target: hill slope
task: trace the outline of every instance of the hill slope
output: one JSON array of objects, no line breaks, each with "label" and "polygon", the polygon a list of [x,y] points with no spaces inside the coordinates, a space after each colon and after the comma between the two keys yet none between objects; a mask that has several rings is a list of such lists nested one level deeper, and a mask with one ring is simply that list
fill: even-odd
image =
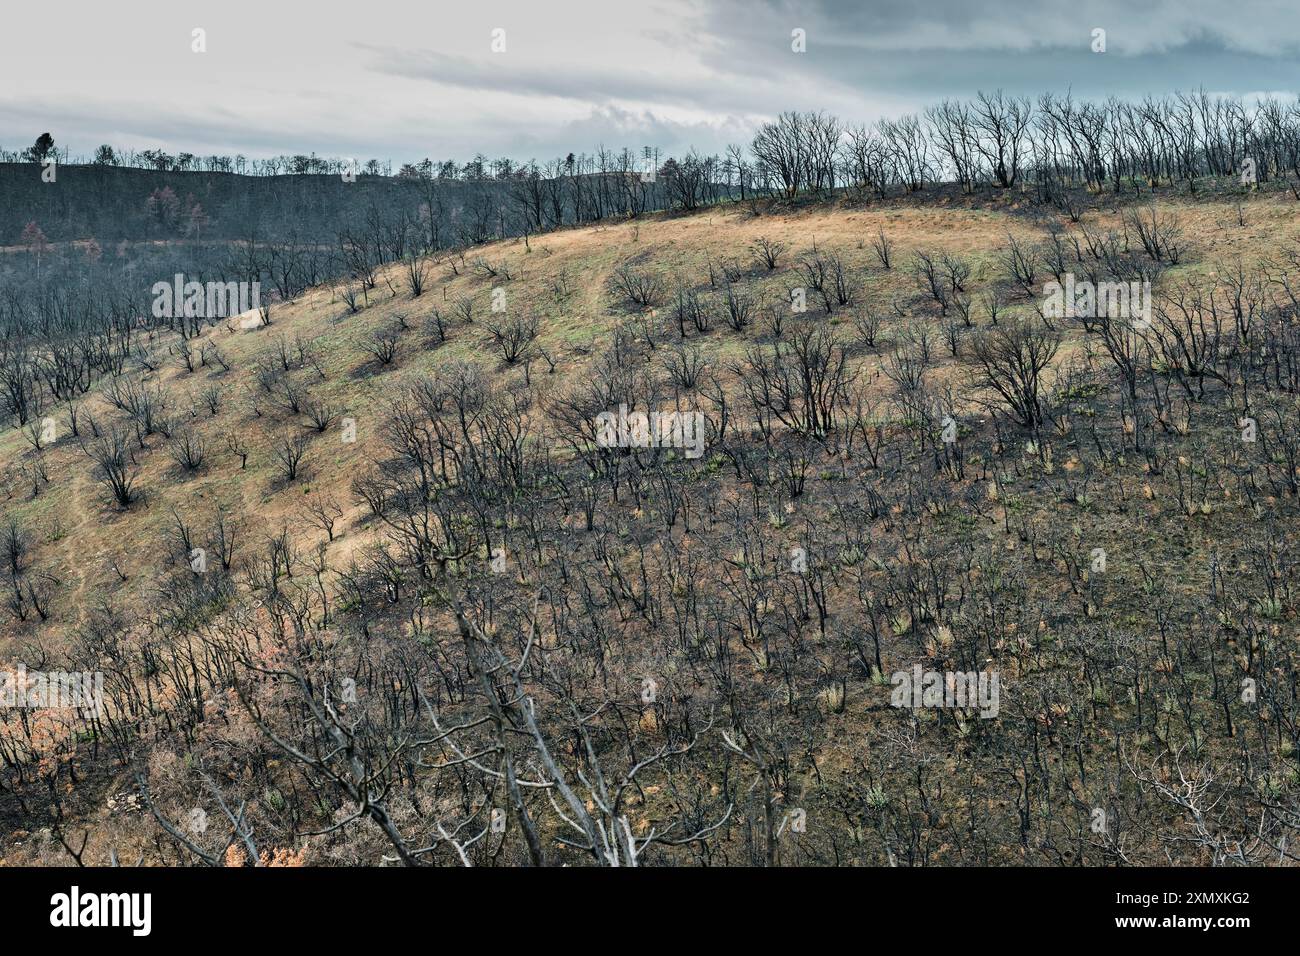
[{"label": "hill slope", "polygon": [[[868,207],[732,207],[561,231],[428,262],[425,290],[412,296],[407,266],[385,268],[353,307],[341,288],[316,288],[250,322],[218,321],[190,340],[155,328],[121,380],[99,382],[76,407],[77,437],[60,406],[52,444],[13,428],[0,436],[17,599],[0,635],[0,665],[105,671],[103,719],[42,712],[43,727],[6,715],[0,808],[12,861],[66,859],[56,837],[89,830],[86,858],[246,860],[255,850],[313,862],[428,860],[586,862],[599,853],[727,863],[1086,863],[1223,861],[1271,862],[1300,819],[1296,754],[1296,404],[1286,249],[1300,234],[1292,202],[1266,195],[1160,198],[1153,210],[1094,199],[1076,224],[1006,194],[893,201]],[[1082,281],[1153,279],[1161,297],[1153,322],[1133,332],[1112,316],[1042,321],[1043,285],[1064,269]],[[709,447],[697,460],[674,448],[599,448],[596,416],[620,407],[704,415]],[[897,673],[996,673],[995,706],[890,706]],[[1020,331],[1045,355],[1029,420],[999,393],[998,358],[1025,359]],[[103,481],[103,445],[116,430],[134,500],[122,507]],[[1178,252],[1150,255],[1136,229],[1143,214],[1178,224]],[[932,295],[918,253],[936,264]]]}]

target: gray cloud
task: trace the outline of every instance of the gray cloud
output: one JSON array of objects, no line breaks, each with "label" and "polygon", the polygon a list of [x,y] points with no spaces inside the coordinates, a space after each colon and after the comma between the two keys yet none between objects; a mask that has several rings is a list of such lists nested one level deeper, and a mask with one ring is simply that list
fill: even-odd
[{"label": "gray cloud", "polygon": [[[261,155],[302,152],[411,160],[488,154],[541,159],[597,147],[655,145],[670,155],[695,147],[709,152],[749,138],[755,125],[782,110],[821,108],[858,123],[922,107],[935,99],[998,87],[1024,94],[1071,89],[1078,97],[1133,96],[1199,87],[1236,94],[1291,90],[1300,38],[1300,11],[1278,0],[1156,2],[1141,6],[1122,0],[915,0],[808,0],[658,0],[616,5],[597,0],[431,5],[405,0],[368,0],[366,7],[330,0],[306,13],[250,0],[180,6],[161,0],[141,0],[129,13],[87,0],[71,0],[65,17],[25,4],[11,10],[0,46],[0,145],[22,147],[45,129],[83,155],[103,141],[129,147]],[[194,24],[209,29],[209,53],[192,56],[188,37]],[[492,55],[488,33],[498,26],[509,32],[509,53]],[[789,33],[797,27],[807,31],[807,53],[792,53]],[[1107,30],[1107,53],[1091,52],[1092,29]],[[61,50],[60,68],[51,70],[44,51]]]},{"label": "gray cloud", "polygon": [[377,72],[432,82],[446,87],[475,91],[489,90],[524,97],[549,96],[589,103],[603,103],[613,100],[651,100],[664,103],[691,104],[698,102],[701,91],[698,84],[677,77],[660,75],[644,68],[615,71],[594,70],[573,62],[558,70],[554,64],[529,65],[503,56],[477,60],[443,54],[430,50],[404,50],[392,47],[381,48],[358,44],[358,48],[370,55],[369,68]]},{"label": "gray cloud", "polygon": [[[1002,87],[1020,93],[1072,89],[1083,96],[1135,95],[1201,87],[1228,92],[1287,89],[1294,83],[1293,57],[1300,46],[1300,15],[1293,6],[1275,2],[1212,4],[1158,2],[1142,7],[1126,2],[1081,3],[1076,0],[1046,0],[1028,9],[1020,0],[942,0],[922,3],[911,0],[883,0],[867,4],[821,0],[799,4],[764,0],[723,0],[711,5],[710,28],[727,41],[709,57],[716,69],[740,67],[761,78],[779,72],[804,78],[806,85],[850,97],[890,89],[918,106],[939,96],[970,94],[974,89]],[[796,26],[807,32],[807,54],[789,55],[789,33]],[[1106,30],[1106,53],[1096,54],[1091,49],[1093,28]]]}]

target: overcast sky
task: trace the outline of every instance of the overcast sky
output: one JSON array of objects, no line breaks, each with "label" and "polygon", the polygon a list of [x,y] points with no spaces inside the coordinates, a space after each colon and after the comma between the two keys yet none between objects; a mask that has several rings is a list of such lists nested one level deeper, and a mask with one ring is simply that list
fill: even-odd
[{"label": "overcast sky", "polygon": [[[669,156],[693,147],[710,152],[749,138],[755,125],[785,109],[823,108],[856,123],[920,108],[941,97],[1000,87],[1015,93],[1073,90],[1077,96],[1137,95],[1203,87],[1216,92],[1293,94],[1300,41],[1300,5],[1293,0],[1160,2],[1057,0],[863,0],[857,3],[754,0],[529,0],[525,2],[358,0],[188,2],[184,0],[6,2],[0,34],[0,148],[26,147],[45,129],[76,154],[88,154],[102,141],[120,147],[259,156],[301,152],[403,161],[488,155],[541,160],[596,148],[653,145]],[[193,29],[206,31],[206,53],[191,52]],[[791,31],[806,32],[806,53],[791,52]],[[1095,28],[1106,30],[1106,53],[1092,52]],[[505,52],[492,52],[493,29],[504,30]]]}]

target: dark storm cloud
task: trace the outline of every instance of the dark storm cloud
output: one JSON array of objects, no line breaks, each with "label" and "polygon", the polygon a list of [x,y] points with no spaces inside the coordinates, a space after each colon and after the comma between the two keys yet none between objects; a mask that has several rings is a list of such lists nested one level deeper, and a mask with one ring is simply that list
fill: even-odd
[{"label": "dark storm cloud", "polygon": [[[1199,87],[1237,93],[1291,89],[1295,84],[1295,55],[1300,49],[1300,12],[1285,3],[1187,4],[1086,3],[1060,0],[1031,4],[1009,0],[888,0],[866,3],[819,0],[798,3],[722,0],[710,6],[709,26],[723,41],[705,60],[717,69],[743,70],[760,79],[779,71],[800,74],[810,83],[848,95],[887,91],[919,102],[999,86],[1018,93],[1072,90],[1083,96],[1136,95]],[[798,26],[807,32],[807,53],[789,56],[790,31]],[[1092,51],[1093,29],[1106,30],[1106,53]]]}]

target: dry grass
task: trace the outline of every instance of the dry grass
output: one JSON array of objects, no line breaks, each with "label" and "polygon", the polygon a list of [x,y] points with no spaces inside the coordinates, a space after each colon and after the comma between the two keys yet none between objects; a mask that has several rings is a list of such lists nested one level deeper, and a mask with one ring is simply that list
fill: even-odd
[{"label": "dry grass", "polygon": [[[213,343],[227,356],[232,372],[204,368],[188,374],[173,356],[154,378],[164,384],[176,415],[186,420],[207,442],[208,461],[198,475],[182,476],[155,435],[140,460],[138,486],[146,497],[126,512],[112,506],[58,412],[62,440],[43,452],[48,481],[34,498],[24,470],[38,457],[17,430],[0,433],[0,474],[4,479],[4,508],[36,533],[33,563],[60,581],[46,626],[0,624],[0,664],[16,655],[20,642],[35,638],[57,649],[86,610],[109,598],[125,609],[147,609],[157,570],[167,561],[173,508],[202,525],[220,504],[244,521],[245,535],[257,536],[286,525],[305,551],[324,541],[324,532],[303,520],[302,509],[309,492],[334,496],[345,510],[335,542],[327,547],[332,565],[365,542],[367,534],[348,486],[355,475],[382,455],[385,401],[411,382],[449,359],[479,362],[505,387],[524,378],[524,369],[503,364],[485,328],[493,287],[506,289],[508,310],[531,313],[540,319],[539,343],[557,363],[553,376],[542,361],[532,364],[533,381],[547,389],[580,381],[595,352],[629,316],[607,290],[611,273],[630,259],[661,275],[668,290],[677,275],[706,290],[709,259],[735,259],[744,269],[743,283],[772,302],[783,301],[801,255],[813,248],[839,253],[861,279],[863,300],[885,310],[894,298],[920,306],[907,262],[918,248],[963,255],[973,264],[972,288],[978,291],[998,276],[1008,234],[1031,241],[1041,238],[1045,221],[1034,219],[1023,205],[1009,198],[987,207],[947,200],[930,204],[899,201],[863,209],[819,207],[754,216],[741,207],[565,230],[531,239],[498,242],[474,251],[456,277],[445,260],[436,264],[428,292],[414,301],[404,292],[399,268],[384,270],[366,308],[352,316],[333,288],[317,288],[292,302],[274,304],[270,327],[232,332],[219,323],[192,345]],[[325,380],[309,369],[298,374],[313,396],[356,420],[356,443],[343,443],[338,424],[311,438],[303,477],[288,486],[278,482],[271,444],[283,433],[305,432],[302,416],[289,416],[260,399],[262,418],[253,415],[251,401],[259,395],[253,364],[282,337],[306,341],[320,358]],[[1273,195],[1248,202],[1242,228],[1233,201],[1162,200],[1162,208],[1178,213],[1195,253],[1177,272],[1210,275],[1219,261],[1255,261],[1300,235],[1293,204]],[[709,365],[719,368],[758,334],[757,328],[739,336],[721,324],[697,341]],[[380,368],[361,346],[375,331],[393,325],[400,314],[414,327],[403,334],[394,365]],[[756,262],[749,246],[762,235],[787,245],[780,269],[769,273]],[[430,348],[422,325],[434,309],[443,310],[451,326],[447,342]],[[880,269],[869,243],[882,228],[894,244],[895,268]],[[478,275],[469,263],[478,256],[510,266],[511,281]],[[213,419],[197,397],[211,383],[225,389],[225,405]],[[104,422],[116,416],[104,400],[100,383],[82,407]],[[479,318],[467,326],[450,314],[455,301],[473,296]],[[223,442],[232,430],[250,446],[245,471]],[[1090,226],[1119,228],[1118,212],[1089,213]],[[573,294],[558,302],[551,286],[566,274]],[[877,372],[880,356],[863,356],[868,379]],[[827,320],[846,329],[841,314]],[[943,375],[957,376],[950,361]]]}]

